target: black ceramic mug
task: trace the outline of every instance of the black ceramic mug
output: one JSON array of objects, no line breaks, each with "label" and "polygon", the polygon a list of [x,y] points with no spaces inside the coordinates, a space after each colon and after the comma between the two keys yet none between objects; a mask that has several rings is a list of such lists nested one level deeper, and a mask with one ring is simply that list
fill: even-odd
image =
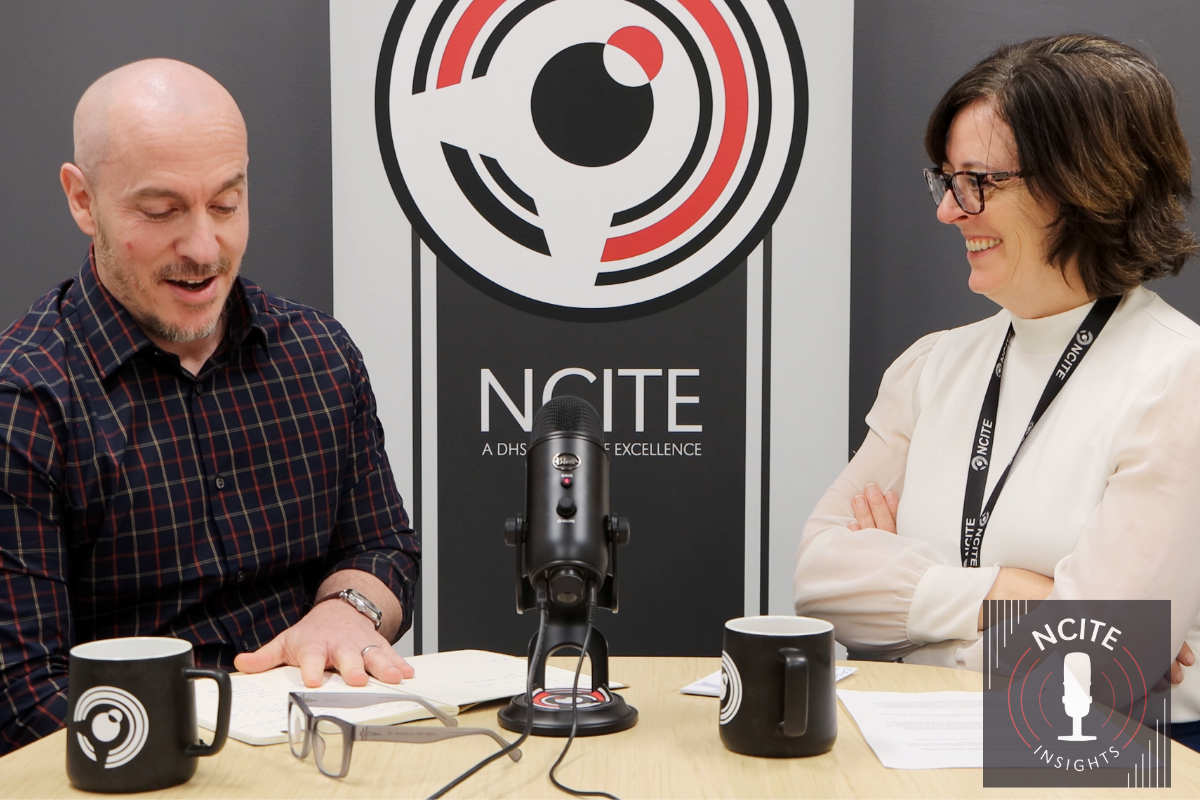
[{"label": "black ceramic mug", "polygon": [[[197,770],[197,757],[216,754],[224,745],[228,732],[231,697],[230,678],[224,670],[195,669],[191,642],[173,638],[133,637],[97,641],[75,646],[70,650],[67,758],[67,775],[72,785],[85,791],[120,793],[157,790],[187,782]],[[219,686],[218,715],[213,742],[207,746],[198,739],[193,679],[214,679]]]},{"label": "black ceramic mug", "polygon": [[722,658],[722,690],[720,712],[720,738],[727,749],[740,754],[767,757],[793,757],[823,754],[833,747],[837,730],[833,625],[825,621],[805,617],[765,616],[733,619],[725,624]]}]

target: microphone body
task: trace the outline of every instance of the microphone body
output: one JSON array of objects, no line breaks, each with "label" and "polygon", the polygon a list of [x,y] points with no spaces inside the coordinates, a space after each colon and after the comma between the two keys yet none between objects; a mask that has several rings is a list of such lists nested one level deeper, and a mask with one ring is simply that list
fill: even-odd
[{"label": "microphone body", "polygon": [[525,572],[533,582],[548,581],[551,601],[572,606],[584,598],[587,584],[602,585],[607,577],[609,562],[609,545],[606,524],[609,513],[608,455],[601,443],[577,432],[553,432],[532,446],[527,455],[527,491],[526,504],[528,531]]}]

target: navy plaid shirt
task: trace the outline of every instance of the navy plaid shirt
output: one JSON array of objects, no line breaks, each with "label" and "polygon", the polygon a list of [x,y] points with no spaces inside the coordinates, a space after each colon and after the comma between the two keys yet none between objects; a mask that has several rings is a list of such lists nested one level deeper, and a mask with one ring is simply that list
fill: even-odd
[{"label": "navy plaid shirt", "polygon": [[329,316],[265,292],[245,279],[236,281],[228,303],[226,339],[194,379],[175,356],[158,349],[100,283],[89,257],[77,279],[61,283],[0,337],[0,755],[65,725],[68,651],[76,643],[129,635],[175,636],[193,642],[198,665],[231,668],[234,654],[259,648],[302,617],[322,579],[338,569],[370,572],[394,591],[405,613],[401,633],[409,627],[420,552],[394,482],[362,356],[342,327]]}]

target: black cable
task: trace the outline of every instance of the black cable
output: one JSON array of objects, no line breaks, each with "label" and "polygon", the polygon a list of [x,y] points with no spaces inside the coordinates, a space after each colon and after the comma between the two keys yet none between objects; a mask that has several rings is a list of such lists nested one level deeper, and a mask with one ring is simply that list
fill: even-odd
[{"label": "black cable", "polygon": [[533,702],[533,681],[534,667],[539,661],[548,619],[548,607],[539,596],[540,616],[536,642],[528,670],[525,696],[527,705],[527,711],[525,727],[519,738],[509,745],[485,758],[430,796],[429,800],[437,800],[454,788],[489,764],[507,755],[524,743],[532,731],[534,711]]},{"label": "black cable", "polygon": [[553,785],[562,791],[577,797],[593,796],[609,798],[613,800],[620,800],[616,796],[602,791],[595,791],[575,790],[559,782],[555,776],[555,771],[564,759],[576,735],[578,716],[578,688],[582,665],[593,629],[595,612],[597,603],[596,596],[596,588],[593,583],[589,588],[587,626],[575,672],[572,690],[572,723],[570,733],[567,741],[557,760],[550,769],[549,776]]}]

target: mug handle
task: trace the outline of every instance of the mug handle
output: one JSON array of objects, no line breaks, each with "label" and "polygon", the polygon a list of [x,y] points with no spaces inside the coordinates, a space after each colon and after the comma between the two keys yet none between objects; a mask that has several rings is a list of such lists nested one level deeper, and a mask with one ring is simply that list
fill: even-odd
[{"label": "mug handle", "polygon": [[808,677],[809,667],[807,659],[798,649],[786,648],[778,651],[784,662],[784,709],[783,720],[779,726],[784,735],[795,737],[805,735],[807,727],[809,684]]},{"label": "mug handle", "polygon": [[232,689],[229,675],[225,670],[213,669],[185,668],[182,672],[184,679],[211,679],[217,682],[218,690],[218,712],[212,744],[188,744],[185,750],[185,756],[190,757],[214,755],[222,749],[227,740],[231,710]]}]

